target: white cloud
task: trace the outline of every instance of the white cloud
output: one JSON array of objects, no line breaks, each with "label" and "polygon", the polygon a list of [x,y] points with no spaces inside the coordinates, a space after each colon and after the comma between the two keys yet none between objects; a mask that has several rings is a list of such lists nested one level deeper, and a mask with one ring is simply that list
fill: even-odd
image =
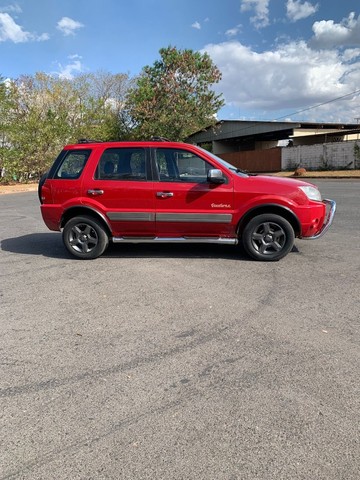
[{"label": "white cloud", "polygon": [[343,59],[345,62],[349,62],[349,63],[360,57],[360,48],[349,48],[351,49],[346,49],[343,53]]},{"label": "white cloud", "polygon": [[198,21],[194,22],[191,26],[193,27],[191,28],[198,29],[200,30],[201,28],[201,26],[199,22]]},{"label": "white cloud", "polygon": [[57,25],[57,29],[61,31],[65,36],[74,35],[76,31],[80,28],[84,27],[85,26],[81,23],[68,17],[63,17],[58,23]]},{"label": "white cloud", "polygon": [[0,41],[11,41],[15,43],[20,43],[27,42],[33,39],[33,35],[29,32],[24,31],[22,27],[15,22],[11,16],[7,13],[0,13]]},{"label": "white cloud", "polygon": [[236,36],[240,31],[241,27],[241,25],[239,25],[235,27],[227,30],[225,33],[225,35],[229,38]]},{"label": "white cloud", "polygon": [[304,19],[314,14],[318,10],[319,6],[318,4],[314,5],[307,1],[301,2],[301,0],[288,0],[286,5],[287,11],[287,16],[291,21],[295,22],[301,19]]},{"label": "white cloud", "polygon": [[360,15],[356,18],[354,12],[351,12],[348,17],[343,19],[340,23],[336,23],[332,20],[326,20],[318,21],[313,24],[313,28],[314,36],[311,41],[311,45],[318,48],[328,49],[333,47],[354,46],[360,46]]},{"label": "white cloud", "polygon": [[241,11],[243,12],[251,10],[255,10],[255,16],[251,17],[250,20],[255,26],[255,27],[260,29],[269,25],[269,0],[242,0],[241,7]]},{"label": "white cloud", "polygon": [[50,35],[48,33],[44,33],[36,37],[36,40],[39,41],[46,41],[50,39]]},{"label": "white cloud", "polygon": [[14,5],[9,5],[1,7],[0,8],[0,12],[7,13],[13,13],[18,14],[22,12],[22,11],[21,7],[17,4],[12,4]]},{"label": "white cloud", "polygon": [[48,34],[46,33],[39,35],[25,31],[22,26],[18,25],[11,16],[7,13],[0,13],[0,42],[10,41],[14,43],[23,43],[31,41],[44,41],[50,38]]},{"label": "white cloud", "polygon": [[[230,41],[224,43],[207,45],[204,49],[211,57],[223,74],[222,80],[216,88],[224,94],[227,104],[238,108],[242,111],[256,111],[260,113],[267,112],[268,118],[273,118],[272,111],[290,109],[294,111],[334,99],[359,89],[360,81],[360,49],[350,49],[343,53],[335,50],[320,51],[311,49],[304,41],[296,42],[280,45],[277,48],[259,53],[236,41]],[[310,112],[309,114],[318,116],[319,121],[336,115],[344,121],[352,122],[356,110],[360,111],[360,103],[356,97],[352,101],[351,97],[337,104],[333,103]],[[340,107],[343,108],[340,115]]]},{"label": "white cloud", "polygon": [[82,57],[76,54],[75,55],[71,55],[67,58],[72,61],[71,62],[65,65],[63,65],[59,63],[58,65],[59,71],[54,73],[60,78],[70,80],[74,78],[75,75],[79,73],[84,72],[85,69],[81,61]]}]

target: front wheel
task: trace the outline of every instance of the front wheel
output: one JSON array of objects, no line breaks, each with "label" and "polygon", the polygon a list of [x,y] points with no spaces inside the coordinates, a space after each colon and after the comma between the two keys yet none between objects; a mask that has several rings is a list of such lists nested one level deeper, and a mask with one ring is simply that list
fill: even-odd
[{"label": "front wheel", "polygon": [[103,254],[109,243],[109,238],[101,223],[94,219],[86,216],[79,216],[71,219],[66,223],[63,232],[63,241],[68,251],[73,255],[81,259],[94,259]]},{"label": "front wheel", "polygon": [[286,256],[291,250],[293,246],[295,237],[294,230],[290,223],[281,216],[273,214],[262,214],[251,219],[244,229],[242,236],[242,242],[245,250],[253,259],[264,261],[276,261]]}]

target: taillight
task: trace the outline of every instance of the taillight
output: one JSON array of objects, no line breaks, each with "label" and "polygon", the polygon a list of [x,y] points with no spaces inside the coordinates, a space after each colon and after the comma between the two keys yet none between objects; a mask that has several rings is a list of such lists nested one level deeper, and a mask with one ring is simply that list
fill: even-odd
[{"label": "taillight", "polygon": [[[48,203],[50,202],[46,202],[47,199],[44,195],[43,190],[44,192],[43,188],[45,184],[47,178],[48,172],[45,172],[41,177],[39,181],[38,188],[38,195],[40,203]],[[44,196],[44,198],[42,197]],[[50,191],[49,192],[50,194]]]},{"label": "taillight", "polygon": [[48,203],[52,203],[51,189],[49,184],[48,186],[46,183],[46,181],[39,190],[39,192],[40,200],[41,204]]}]

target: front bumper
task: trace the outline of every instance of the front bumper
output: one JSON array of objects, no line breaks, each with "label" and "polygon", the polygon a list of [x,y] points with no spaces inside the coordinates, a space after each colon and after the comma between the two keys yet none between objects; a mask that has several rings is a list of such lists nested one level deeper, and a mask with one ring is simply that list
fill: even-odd
[{"label": "front bumper", "polygon": [[333,221],[336,209],[336,202],[333,200],[328,199],[324,199],[323,202],[326,206],[326,210],[327,210],[324,222],[319,232],[318,232],[312,236],[307,236],[302,237],[302,239],[307,240],[313,240],[321,238],[328,230],[330,227]]}]

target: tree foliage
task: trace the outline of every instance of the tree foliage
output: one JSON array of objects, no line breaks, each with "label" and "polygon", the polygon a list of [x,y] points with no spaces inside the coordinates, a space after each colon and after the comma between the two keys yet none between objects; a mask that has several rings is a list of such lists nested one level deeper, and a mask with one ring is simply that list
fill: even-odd
[{"label": "tree foliage", "polygon": [[152,136],[163,136],[176,141],[183,140],[191,134],[215,122],[215,115],[224,103],[220,95],[211,90],[211,86],[219,82],[221,78],[221,73],[213,63],[208,54],[186,50],[179,50],[171,46],[160,50],[161,59],[157,61],[151,66],[144,67],[142,73],[136,81],[136,86],[130,90],[128,97],[128,111],[134,123],[134,135],[138,138],[148,138]]},{"label": "tree foliage", "polygon": [[93,138],[101,140],[118,140],[124,138],[128,133],[129,128],[122,113],[128,88],[131,82],[126,74],[114,75],[101,72],[79,76],[72,80],[57,78],[40,72],[32,76],[23,76],[15,80],[0,81],[0,166],[6,178],[24,181],[38,177],[49,168],[54,159],[65,144],[75,142],[80,138]]},{"label": "tree foliage", "polygon": [[64,145],[75,142],[81,138],[91,138],[104,141],[109,140],[145,139],[154,136],[163,136],[173,140],[183,140],[192,133],[213,123],[217,112],[223,105],[222,97],[211,90],[211,86],[220,80],[221,74],[207,54],[169,47],[160,50],[161,59],[150,66],[146,66],[138,78],[130,78],[127,74],[102,72],[82,74],[70,80],[41,73],[5,80],[0,76],[0,169],[3,179],[21,181],[36,180],[48,169]]}]

